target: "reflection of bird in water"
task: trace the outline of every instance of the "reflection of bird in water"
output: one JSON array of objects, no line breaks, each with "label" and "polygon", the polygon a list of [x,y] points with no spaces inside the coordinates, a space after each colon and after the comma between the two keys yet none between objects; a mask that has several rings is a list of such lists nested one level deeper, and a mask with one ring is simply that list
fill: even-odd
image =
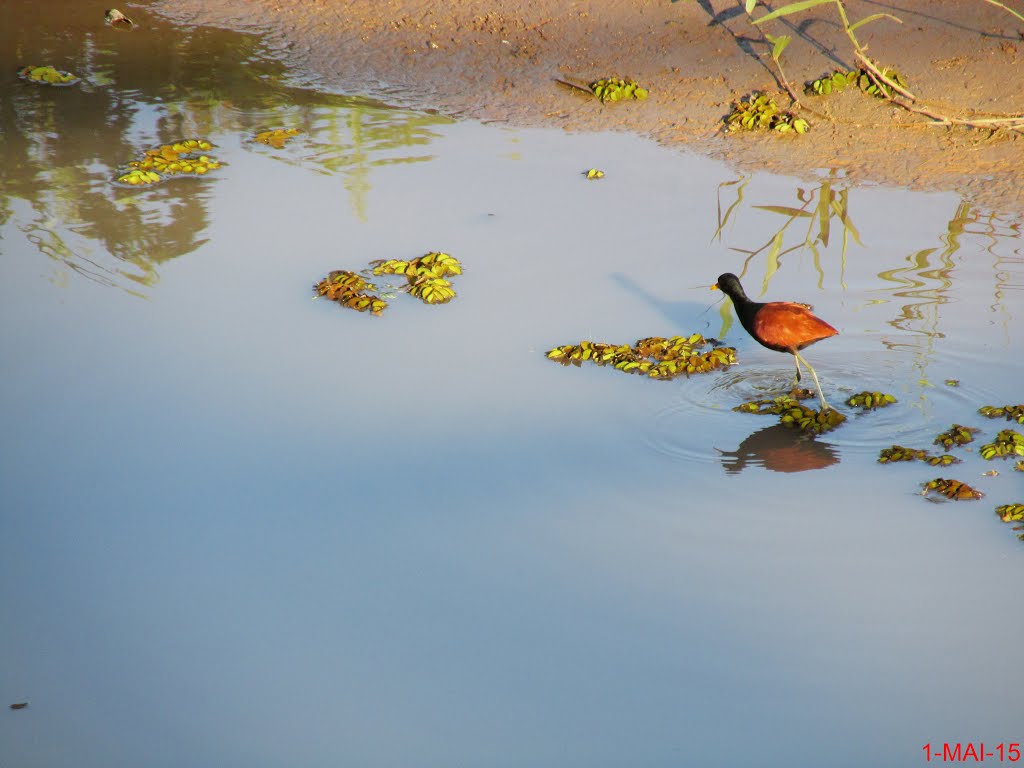
[{"label": "reflection of bird in water", "polygon": [[801,361],[810,370],[818,391],[819,398],[823,409],[829,407],[823,396],[818,378],[812,366],[800,355],[799,350],[838,333],[836,329],[813,314],[809,305],[792,302],[778,302],[758,303],[748,298],[739,280],[734,274],[727,273],[720,276],[715,287],[721,290],[731,298],[742,325],[752,337],[762,345],[775,351],[786,352],[794,355],[797,383],[801,380]]},{"label": "reflection of bird in water", "polygon": [[742,441],[735,451],[719,451],[725,471],[729,474],[738,474],[749,465],[762,466],[771,471],[788,473],[822,469],[838,462],[840,458],[835,448],[828,444],[817,442],[814,438],[795,431],[781,424],[776,424],[756,431]]}]

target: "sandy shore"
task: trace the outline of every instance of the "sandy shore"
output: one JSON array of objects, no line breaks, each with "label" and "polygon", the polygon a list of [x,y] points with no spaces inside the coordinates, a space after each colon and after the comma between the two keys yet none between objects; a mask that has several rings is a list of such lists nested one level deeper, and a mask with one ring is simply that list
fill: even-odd
[{"label": "sandy shore", "polygon": [[[571,130],[629,130],[725,159],[741,169],[765,168],[800,176],[825,168],[840,168],[853,178],[922,189],[954,190],[973,202],[1003,211],[1024,212],[1024,137],[938,126],[887,103],[853,91],[822,98],[804,98],[813,130],[802,137],[722,132],[722,121],[734,102],[754,90],[778,90],[767,45],[737,0],[597,0],[593,2],[482,0],[198,0],[158,0],[155,10],[178,21],[266,33],[283,58],[336,90],[380,97],[392,103],[513,124],[559,126]],[[899,4],[849,0],[851,20],[883,12],[901,17],[902,25],[882,18],[857,32],[878,62],[899,68],[919,98],[947,114],[1024,113],[1024,24],[1000,9],[976,0],[907,0]],[[770,34],[793,36],[782,62],[796,87],[836,69],[854,67],[851,48],[832,6],[826,5],[764,25]],[[632,77],[651,90],[648,101],[608,105],[554,82],[565,75],[587,81],[607,76]]]}]

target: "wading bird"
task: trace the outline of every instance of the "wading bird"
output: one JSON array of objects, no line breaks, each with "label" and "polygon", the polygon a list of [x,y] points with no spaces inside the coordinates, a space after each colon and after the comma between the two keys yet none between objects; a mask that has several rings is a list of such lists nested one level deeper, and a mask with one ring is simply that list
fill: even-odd
[{"label": "wading bird", "polygon": [[763,303],[752,301],[746,294],[739,280],[734,274],[727,273],[720,276],[715,287],[731,298],[742,326],[760,344],[774,351],[790,353],[794,356],[797,383],[801,380],[801,361],[811,373],[817,388],[820,401],[823,409],[829,407],[822,393],[818,378],[813,368],[800,354],[800,350],[821,340],[839,334],[836,329],[813,314],[809,305],[793,302],[773,302]]}]

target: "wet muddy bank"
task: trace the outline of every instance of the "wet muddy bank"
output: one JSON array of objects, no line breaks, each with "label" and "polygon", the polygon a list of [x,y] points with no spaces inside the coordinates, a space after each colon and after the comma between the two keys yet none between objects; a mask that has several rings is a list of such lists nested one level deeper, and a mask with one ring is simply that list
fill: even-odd
[{"label": "wet muddy bank", "polygon": [[[754,90],[777,89],[767,46],[736,2],[636,2],[564,3],[548,0],[521,3],[466,0],[438,5],[419,0],[337,2],[293,0],[164,0],[150,7],[176,21],[264,32],[282,59],[324,88],[385,98],[400,105],[513,124],[557,126],[570,130],[629,130],[729,161],[740,170],[767,169],[802,177],[822,168],[839,169],[852,178],[916,189],[954,191],[975,202],[1004,211],[1024,211],[1024,175],[1020,140],[976,130],[946,128],[856,92],[805,100],[821,117],[810,116],[814,128],[806,136],[722,135],[722,120],[735,101]],[[893,6],[871,2],[850,2],[851,19],[886,11],[902,18],[903,25],[882,19],[859,30],[878,61],[897,66],[923,100],[958,116],[978,110],[995,113],[1024,113],[1024,87],[998,73],[1016,71],[1024,57],[1024,27],[1009,14],[981,2],[939,3],[917,1]],[[783,60],[794,85],[854,64],[849,43],[829,6],[768,24],[770,33],[794,37]],[[615,75],[634,78],[651,89],[647,102],[605,106],[554,81],[565,74],[586,80]]]}]

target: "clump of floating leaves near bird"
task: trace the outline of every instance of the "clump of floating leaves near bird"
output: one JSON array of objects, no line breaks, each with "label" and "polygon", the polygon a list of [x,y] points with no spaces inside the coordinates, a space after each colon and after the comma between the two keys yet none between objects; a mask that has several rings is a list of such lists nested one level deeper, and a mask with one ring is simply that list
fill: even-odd
[{"label": "clump of floating leaves near bird", "polygon": [[943,445],[947,450],[955,445],[964,445],[974,441],[973,435],[979,431],[977,428],[969,427],[954,423],[950,429],[937,435],[932,444]]},{"label": "clump of floating leaves near bird", "polygon": [[[771,399],[750,401],[733,408],[734,411],[761,415],[778,415],[780,423],[790,428],[797,429],[809,434],[822,434],[838,427],[847,420],[846,416],[830,407],[817,410],[805,406],[794,395],[786,395]],[[797,393],[800,399],[812,398],[814,393],[807,390],[802,390]]]},{"label": "clump of floating leaves near bird", "polygon": [[898,445],[894,445],[889,448],[881,449],[878,460],[879,463],[889,463],[911,461],[922,461],[934,466],[947,466],[962,461],[956,457],[949,454],[933,455],[924,450],[904,447]]},{"label": "clump of floating leaves near bird", "polygon": [[976,500],[982,498],[984,494],[965,483],[954,479],[937,478],[923,484],[922,495],[926,495],[932,492],[938,493],[952,500]]},{"label": "clump of floating leaves near bird", "polygon": [[[856,85],[865,93],[880,98],[888,98],[892,89],[883,82],[879,86],[864,68],[852,70],[837,70],[830,74],[806,84],[805,93],[809,95],[826,95],[843,90],[848,86]],[[884,77],[904,88],[908,88],[908,83],[896,69],[889,67],[878,67]]]},{"label": "clump of floating leaves near bird", "polygon": [[726,130],[730,132],[742,129],[749,130],[769,130],[781,133],[794,132],[798,134],[806,133],[811,126],[805,119],[796,117],[791,113],[782,110],[773,98],[764,93],[756,92],[734,105],[733,110],[726,119]]},{"label": "clump of floating leaves near bird", "polygon": [[850,397],[846,400],[846,404],[854,407],[858,407],[864,410],[870,410],[887,406],[897,402],[897,400],[893,395],[884,393],[864,391]]},{"label": "clump of floating leaves near bird", "polygon": [[20,68],[17,75],[22,79],[37,84],[56,86],[69,86],[80,82],[80,78],[70,72],[58,70],[48,65],[40,66],[31,65]]},{"label": "clump of floating leaves near bird", "polygon": [[[661,380],[670,380],[679,376],[710,372],[736,363],[735,348],[720,346],[716,340],[706,339],[700,334],[694,334],[688,337],[676,336],[670,338],[650,337],[638,340],[634,345],[618,345],[589,341],[555,347],[546,353],[547,358],[566,366],[570,365],[581,366],[585,361],[601,366],[610,366],[627,373],[638,374]],[[711,347],[702,352],[704,347]]]},{"label": "clump of floating leaves near bird", "polygon": [[366,281],[361,275],[345,270],[335,270],[313,287],[318,295],[336,301],[341,305],[362,312],[368,311],[374,315],[379,315],[387,306],[387,302],[379,297],[367,292],[376,290],[376,286]]},{"label": "clump of floating leaves near bird", "polygon": [[1024,456],[1024,436],[1012,429],[1007,429],[999,432],[993,442],[981,446],[979,452],[983,459],[990,460],[996,458],[1005,458],[1013,456]]},{"label": "clump of floating leaves near bird", "polygon": [[[442,304],[450,301],[457,296],[448,277],[462,274],[462,265],[455,257],[443,252],[431,252],[411,260],[379,260],[370,262],[370,273],[375,276],[390,275],[403,275],[407,284],[400,289],[428,304]],[[313,287],[316,295],[337,301],[343,306],[377,315],[387,307],[387,301],[371,292],[380,293],[378,287],[357,273],[336,269]]]},{"label": "clump of floating leaves near bird", "polygon": [[603,78],[591,83],[589,87],[596,97],[603,103],[620,101],[632,99],[645,100],[650,92],[633,80],[628,80],[620,78]]},{"label": "clump of floating leaves near bird", "polygon": [[213,146],[208,140],[196,138],[184,140],[145,151],[142,157],[127,164],[130,170],[118,176],[117,182],[133,186],[154,184],[173,176],[201,176],[220,167],[221,163],[216,159],[201,153],[210,150]]},{"label": "clump of floating leaves near bird", "polygon": [[979,409],[979,413],[985,417],[993,419],[1003,417],[1008,420],[1016,421],[1024,425],[1024,404],[1017,405],[991,406],[984,406]]},{"label": "clump of floating leaves near bird", "polygon": [[827,407],[820,410],[815,410],[796,402],[780,413],[779,422],[785,426],[800,430],[806,433],[821,434],[833,430],[846,421],[846,416],[838,411]]},{"label": "clump of floating leaves near bird", "polygon": [[253,140],[256,142],[271,146],[278,149],[282,149],[289,140],[302,132],[298,129],[293,128],[289,129],[276,129],[264,131],[257,133]]}]

